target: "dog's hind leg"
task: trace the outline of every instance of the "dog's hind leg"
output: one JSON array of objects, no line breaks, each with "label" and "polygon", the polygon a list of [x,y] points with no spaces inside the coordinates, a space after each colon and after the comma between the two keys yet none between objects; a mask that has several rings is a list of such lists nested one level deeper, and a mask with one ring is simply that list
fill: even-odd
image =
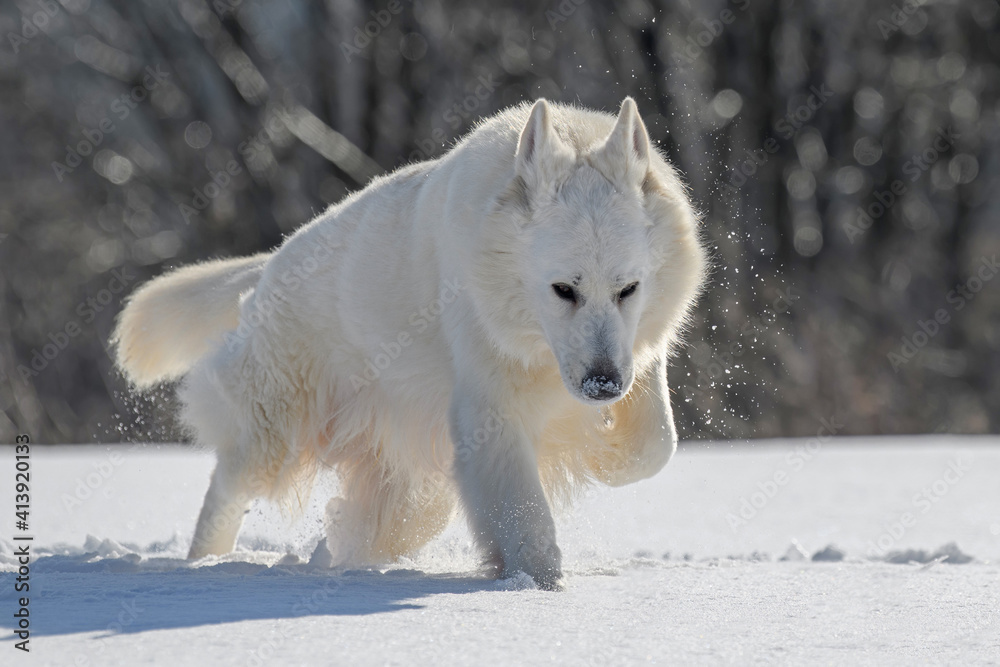
[{"label": "dog's hind leg", "polygon": [[393,561],[404,555],[411,555],[444,530],[452,518],[455,505],[455,492],[442,475],[423,474],[418,478],[393,478],[373,457],[367,456],[361,461],[342,467],[343,497],[332,499],[327,507],[327,543],[335,565],[368,564]]},{"label": "dog's hind leg", "polygon": [[188,558],[195,559],[208,555],[220,555],[228,553],[233,550],[245,515],[249,510],[252,502],[257,497],[252,478],[248,479],[231,451],[220,450],[219,459],[213,474],[198,520]]},{"label": "dog's hind leg", "polygon": [[[275,336],[267,327],[279,318],[274,316],[219,346],[211,354],[195,365],[185,378],[178,394],[184,406],[183,419],[199,443],[216,448],[218,460],[197,524],[189,558],[228,553],[233,549],[246,512],[255,498],[286,499],[293,491],[302,492],[311,480],[312,465],[310,454],[304,446],[311,431],[304,414],[306,403],[302,395],[302,381],[280,346],[274,344]],[[252,315],[261,313],[250,296],[242,302],[242,321],[253,321]]]},{"label": "dog's hind leg", "polygon": [[455,506],[455,494],[441,476],[430,475],[415,483],[411,481],[403,490],[390,491],[386,489],[375,502],[382,506],[372,544],[372,553],[377,558],[386,558],[394,560],[403,555],[411,555],[443,531],[451,520]]}]

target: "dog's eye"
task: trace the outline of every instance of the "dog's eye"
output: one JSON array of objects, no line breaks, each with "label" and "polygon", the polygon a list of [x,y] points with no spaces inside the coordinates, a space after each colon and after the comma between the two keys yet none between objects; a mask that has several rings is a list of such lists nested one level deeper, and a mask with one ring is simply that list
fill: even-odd
[{"label": "dog's eye", "polygon": [[556,295],[562,299],[575,304],[577,301],[577,295],[575,291],[571,286],[561,283],[551,285]]},{"label": "dog's eye", "polygon": [[618,301],[623,301],[627,298],[632,295],[636,292],[638,285],[638,281],[629,285],[620,292],[618,296]]}]

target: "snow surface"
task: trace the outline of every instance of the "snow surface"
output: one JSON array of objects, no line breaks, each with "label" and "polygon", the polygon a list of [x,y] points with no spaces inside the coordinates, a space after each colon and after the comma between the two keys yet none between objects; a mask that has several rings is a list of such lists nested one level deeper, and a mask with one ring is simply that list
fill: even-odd
[{"label": "snow surface", "polygon": [[[32,447],[34,561],[31,573],[32,653],[15,651],[9,634],[15,609],[13,548],[8,527],[0,535],[0,665],[132,665],[631,664],[1000,664],[1000,438],[837,439],[822,445],[800,440],[741,443],[685,444],[663,472],[651,480],[619,489],[594,487],[558,518],[568,589],[563,594],[537,591],[528,577],[496,582],[478,575],[467,531],[459,521],[413,560],[364,571],[328,571],[307,564],[322,533],[322,506],[336,491],[335,479],[322,478],[301,519],[294,521],[263,502],[253,507],[234,555],[191,563],[183,561],[213,463],[212,455],[175,446]],[[13,506],[13,491],[4,472],[0,508]],[[13,451],[0,448],[0,466],[13,471]]]}]

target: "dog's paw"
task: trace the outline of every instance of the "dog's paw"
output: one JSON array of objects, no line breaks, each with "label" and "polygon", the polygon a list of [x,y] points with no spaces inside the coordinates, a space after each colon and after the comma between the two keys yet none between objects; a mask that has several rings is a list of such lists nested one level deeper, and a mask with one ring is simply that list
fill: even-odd
[{"label": "dog's paw", "polygon": [[505,567],[503,578],[507,579],[515,576],[520,573],[526,573],[541,590],[560,591],[565,589],[561,568],[561,553],[559,547],[550,539],[542,537],[522,543],[511,563]]},{"label": "dog's paw", "polygon": [[536,579],[536,583],[539,589],[554,592],[562,592],[566,590],[566,585],[561,573],[559,573],[553,578],[546,578],[540,581]]},{"label": "dog's paw", "polygon": [[517,571],[498,580],[496,586],[498,590],[510,591],[541,590],[559,592],[564,591],[566,587],[564,579],[560,577],[554,580],[546,579],[539,581],[523,571]]}]

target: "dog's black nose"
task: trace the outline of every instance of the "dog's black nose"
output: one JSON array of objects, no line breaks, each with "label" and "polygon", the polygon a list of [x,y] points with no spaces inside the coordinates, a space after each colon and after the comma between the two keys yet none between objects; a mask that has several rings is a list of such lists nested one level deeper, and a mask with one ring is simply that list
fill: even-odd
[{"label": "dog's black nose", "polygon": [[609,360],[603,360],[593,366],[588,372],[582,381],[581,386],[582,393],[587,397],[594,400],[607,400],[619,397],[623,388],[621,374]]}]

